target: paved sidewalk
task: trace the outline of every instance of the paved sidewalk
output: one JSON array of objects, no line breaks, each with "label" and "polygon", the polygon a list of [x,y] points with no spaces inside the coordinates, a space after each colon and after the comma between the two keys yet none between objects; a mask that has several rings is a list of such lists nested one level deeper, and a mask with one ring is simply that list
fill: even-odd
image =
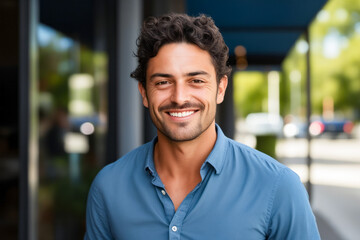
[{"label": "paved sidewalk", "polygon": [[321,213],[315,212],[314,213],[316,217],[318,227],[320,234],[322,240],[345,240],[345,238],[344,238],[337,232],[336,231],[322,215]]},{"label": "paved sidewalk", "polygon": [[[322,240],[360,240],[360,154],[360,133],[358,138],[348,139],[313,139],[311,143],[311,153],[313,160],[311,171],[312,190],[311,203],[317,222],[320,234]],[[306,139],[280,139],[277,143],[277,147],[276,151],[278,160],[291,168],[298,173],[302,181],[306,182],[308,178],[308,170],[306,160],[308,149],[308,144]],[[250,146],[254,146],[250,139],[244,137],[237,140]]]},{"label": "paved sidewalk", "polygon": [[[319,229],[322,240],[360,240],[360,230],[359,226],[360,222],[360,153],[360,139],[314,139],[311,144],[311,153],[313,160],[311,171],[312,190],[311,199],[311,204],[317,219]],[[306,165],[307,143],[305,139],[283,139],[278,141],[277,149],[278,159],[298,173],[302,180],[306,183],[308,176],[308,170]]]}]

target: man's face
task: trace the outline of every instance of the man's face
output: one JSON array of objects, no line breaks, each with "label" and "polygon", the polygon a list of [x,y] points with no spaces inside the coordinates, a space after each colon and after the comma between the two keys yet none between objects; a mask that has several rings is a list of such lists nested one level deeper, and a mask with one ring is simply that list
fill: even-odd
[{"label": "man's face", "polygon": [[150,115],[154,124],[158,130],[158,134],[161,134],[173,141],[189,141],[198,137],[211,126],[215,124],[216,105],[223,101],[224,96],[227,84],[227,77],[225,76],[221,79],[218,85],[216,81],[216,72],[209,53],[192,44],[182,43],[171,43],[161,47],[157,55],[149,60],[146,75],[146,89],[139,82],[139,89],[143,99],[144,106],[149,108]]}]

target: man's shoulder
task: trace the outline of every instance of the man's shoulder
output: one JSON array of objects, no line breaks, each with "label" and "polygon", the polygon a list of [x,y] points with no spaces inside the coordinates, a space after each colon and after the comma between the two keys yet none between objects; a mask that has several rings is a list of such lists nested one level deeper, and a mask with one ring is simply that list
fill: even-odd
[{"label": "man's shoulder", "polygon": [[228,141],[230,153],[228,149],[228,154],[232,154],[231,160],[228,164],[228,170],[233,172],[236,171],[247,177],[246,182],[247,184],[251,184],[255,188],[265,189],[262,187],[267,187],[272,194],[278,193],[288,193],[293,192],[289,195],[296,196],[299,194],[299,189],[303,188],[300,178],[294,171],[277,160],[253,148],[230,139]]},{"label": "man's shoulder", "polygon": [[132,150],[117,160],[107,165],[100,170],[96,177],[96,181],[103,181],[107,182],[109,180],[116,178],[120,178],[127,175],[135,173],[139,168],[144,168],[146,159],[147,158],[152,145],[152,141],[142,145]]},{"label": "man's shoulder", "polygon": [[232,159],[234,161],[239,161],[243,164],[251,168],[259,169],[259,171],[276,174],[281,174],[281,172],[291,170],[280,162],[272,157],[249,146],[231,139],[228,139],[228,143],[229,149],[233,156]]}]

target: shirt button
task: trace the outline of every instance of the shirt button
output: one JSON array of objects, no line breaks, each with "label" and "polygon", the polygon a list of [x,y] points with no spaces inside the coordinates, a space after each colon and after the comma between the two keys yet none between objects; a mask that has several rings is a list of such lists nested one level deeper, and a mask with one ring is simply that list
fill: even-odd
[{"label": "shirt button", "polygon": [[166,196],[164,195],[166,195],[166,191],[165,190],[161,190],[162,195]]},{"label": "shirt button", "polygon": [[173,232],[176,232],[177,231],[177,227],[175,226],[173,226],[172,229]]}]

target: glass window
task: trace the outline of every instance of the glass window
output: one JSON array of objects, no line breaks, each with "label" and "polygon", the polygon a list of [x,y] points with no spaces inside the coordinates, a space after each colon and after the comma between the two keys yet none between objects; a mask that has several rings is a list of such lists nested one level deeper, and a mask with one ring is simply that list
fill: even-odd
[{"label": "glass window", "polygon": [[[85,231],[85,214],[87,194],[91,183],[98,170],[104,165],[108,115],[107,108],[108,56],[105,50],[104,41],[105,35],[88,34],[90,30],[93,34],[99,21],[91,11],[89,16],[81,11],[80,4],[67,5],[67,1],[59,3],[59,9],[69,11],[68,20],[61,22],[53,21],[58,18],[63,18],[63,13],[51,19],[49,13],[40,14],[40,23],[37,29],[39,61],[38,99],[39,109],[39,182],[38,205],[38,233],[39,239],[82,239]],[[40,11],[54,12],[54,5],[40,1]],[[90,19],[85,26],[88,35],[84,36],[84,29],[73,29],[81,26],[85,18]],[[83,18],[72,14],[84,15]],[[86,8],[93,9],[94,5]]]}]

